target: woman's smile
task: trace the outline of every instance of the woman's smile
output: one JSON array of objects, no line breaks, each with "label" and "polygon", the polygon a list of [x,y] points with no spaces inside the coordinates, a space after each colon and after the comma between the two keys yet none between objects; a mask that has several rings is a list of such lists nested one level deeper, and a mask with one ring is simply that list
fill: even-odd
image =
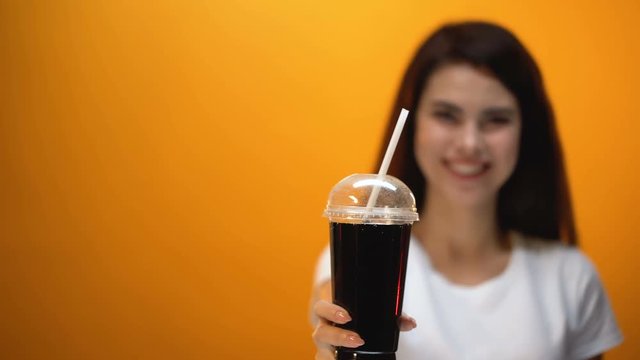
[{"label": "woman's smile", "polygon": [[443,166],[445,167],[456,177],[468,180],[476,179],[484,175],[490,168],[490,164],[486,162],[469,160],[459,159],[443,159],[442,162]]}]

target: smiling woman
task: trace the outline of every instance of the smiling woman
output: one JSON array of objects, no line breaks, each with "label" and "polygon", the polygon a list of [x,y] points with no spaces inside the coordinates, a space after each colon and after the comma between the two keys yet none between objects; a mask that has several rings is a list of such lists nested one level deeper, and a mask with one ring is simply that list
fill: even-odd
[{"label": "smiling woman", "polygon": [[[640,293],[638,252],[640,181],[636,87],[640,82],[640,43],[637,39],[640,1],[620,0],[601,1],[503,0],[392,1],[182,0],[100,1],[57,0],[53,1],[0,1],[0,305],[0,351],[2,359],[124,359],[262,359],[285,354],[292,359],[311,359],[316,349],[309,336],[308,307],[311,274],[317,255],[328,240],[326,220],[320,215],[332,185],[347,174],[375,169],[376,153],[402,72],[425,34],[444,21],[469,18],[495,20],[513,29],[537,58],[557,114],[580,235],[580,247],[597,266],[626,340],[606,355],[607,360],[635,359],[640,352],[640,313],[635,294]],[[410,312],[425,327],[422,315]]]},{"label": "smiling woman", "polygon": [[[398,357],[404,359],[578,359],[597,358],[621,342],[622,336],[595,268],[584,254],[576,248],[577,240],[561,148],[555,126],[555,119],[537,66],[526,48],[505,28],[486,22],[464,22],[445,25],[428,38],[418,50],[406,73],[398,94],[395,109],[406,108],[412,110],[407,122],[407,134],[398,149],[389,172],[407,183],[417,198],[420,221],[414,224],[407,268],[404,310],[415,318],[399,317],[399,327],[411,331],[399,338]],[[357,348],[368,342],[357,334],[330,325],[350,321],[349,311],[317,296],[314,309],[319,320],[314,333],[320,359],[330,359],[333,346]],[[326,250],[318,266],[316,278],[317,294],[329,294],[330,267]],[[386,359],[384,354],[371,354],[371,359]],[[387,134],[388,139],[394,126],[391,119]]]},{"label": "smiling woman", "polygon": [[432,196],[442,195],[460,198],[449,200],[464,202],[471,206],[482,206],[481,201],[495,201],[494,195],[506,181],[515,168],[520,140],[521,126],[517,100],[501,83],[492,76],[468,64],[455,64],[443,66],[432,75],[419,102],[416,116],[415,145],[416,160],[421,172],[428,176]]}]

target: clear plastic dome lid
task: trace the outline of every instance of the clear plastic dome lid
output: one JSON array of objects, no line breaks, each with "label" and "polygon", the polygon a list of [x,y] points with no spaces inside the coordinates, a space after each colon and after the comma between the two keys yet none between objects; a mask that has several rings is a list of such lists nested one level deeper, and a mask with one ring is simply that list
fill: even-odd
[{"label": "clear plastic dome lid", "polygon": [[[389,175],[365,174],[354,174],[343,179],[331,190],[324,214],[331,222],[346,223],[391,224],[403,224],[412,223],[418,220],[418,215],[414,196],[408,187],[401,180]],[[369,204],[371,198],[373,203]]]}]

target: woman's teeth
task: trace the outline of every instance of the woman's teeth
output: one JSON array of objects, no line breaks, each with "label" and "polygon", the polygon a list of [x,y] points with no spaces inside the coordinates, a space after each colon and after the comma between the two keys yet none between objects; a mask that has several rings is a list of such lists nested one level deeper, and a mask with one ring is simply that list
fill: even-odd
[{"label": "woman's teeth", "polygon": [[453,163],[449,163],[449,168],[454,172],[460,175],[465,176],[470,176],[477,175],[484,171],[485,167],[483,163],[475,164],[467,164]]}]

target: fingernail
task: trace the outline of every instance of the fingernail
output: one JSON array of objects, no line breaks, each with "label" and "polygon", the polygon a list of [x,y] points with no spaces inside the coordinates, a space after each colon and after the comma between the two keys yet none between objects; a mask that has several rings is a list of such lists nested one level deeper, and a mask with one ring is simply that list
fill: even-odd
[{"label": "fingernail", "polygon": [[408,330],[412,330],[416,328],[417,326],[417,322],[413,319],[411,319],[410,324],[411,328]]},{"label": "fingernail", "polygon": [[356,335],[348,335],[347,338],[347,340],[351,343],[356,346],[361,346],[365,343],[363,339]]},{"label": "fingernail", "polygon": [[336,315],[336,318],[340,321],[338,322],[344,323],[348,322],[352,320],[350,316],[344,312],[342,311],[337,311],[335,315]]}]

